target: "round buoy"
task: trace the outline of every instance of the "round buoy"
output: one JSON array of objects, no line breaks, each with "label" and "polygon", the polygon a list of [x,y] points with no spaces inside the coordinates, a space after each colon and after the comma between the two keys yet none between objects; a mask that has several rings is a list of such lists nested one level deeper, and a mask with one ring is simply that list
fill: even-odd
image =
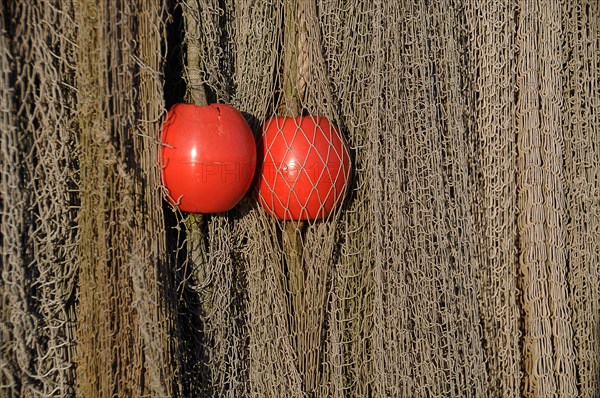
[{"label": "round buoy", "polygon": [[167,189],[169,202],[185,212],[202,213],[214,213],[230,210],[242,199],[252,182],[256,165],[256,146],[252,132],[246,121],[239,111],[230,106],[221,104],[213,104],[205,106],[198,106],[191,104],[176,104],[168,113],[162,136],[162,150],[161,155],[163,183]]},{"label": "round buoy", "polygon": [[258,184],[258,194],[259,202],[266,211],[273,216],[283,220],[309,220],[327,217],[335,207],[343,200],[350,177],[350,159],[348,149],[339,131],[324,117],[308,117],[275,117],[268,120],[263,127],[262,139],[259,145],[260,177]]}]

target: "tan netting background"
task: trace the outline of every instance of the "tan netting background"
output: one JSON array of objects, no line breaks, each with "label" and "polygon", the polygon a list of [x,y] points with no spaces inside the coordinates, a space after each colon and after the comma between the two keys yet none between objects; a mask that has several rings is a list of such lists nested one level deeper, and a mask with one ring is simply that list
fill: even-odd
[{"label": "tan netting background", "polygon": [[[467,397],[600,397],[600,5],[597,1],[491,0],[394,1],[298,0],[129,0],[1,0],[0,5],[0,397],[78,396],[83,397],[200,396],[233,397]],[[348,141],[353,165],[352,182],[345,202],[325,220],[298,223],[278,221],[268,216],[251,193],[229,213],[190,217],[171,208],[163,199],[158,160],[161,122],[169,106],[182,101],[203,101],[229,103],[244,113],[259,140],[262,123],[271,116],[323,115],[335,123]]]}]

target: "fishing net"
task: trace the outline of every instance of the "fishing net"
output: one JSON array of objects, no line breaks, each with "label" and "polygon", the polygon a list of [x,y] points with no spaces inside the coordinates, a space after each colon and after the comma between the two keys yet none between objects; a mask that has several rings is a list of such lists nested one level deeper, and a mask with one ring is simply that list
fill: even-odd
[{"label": "fishing net", "polygon": [[130,2],[117,7],[107,2],[40,2],[2,2],[2,273],[2,387],[11,396],[116,396],[169,395],[174,372],[169,366],[167,294],[163,294],[171,277],[165,273],[165,241],[158,174],[156,129],[163,109],[160,48],[164,25],[161,6]]},{"label": "fishing net", "polygon": [[58,10],[50,4],[29,5],[17,2],[5,2],[0,6],[1,26],[2,83],[1,164],[2,169],[1,186],[2,219],[1,224],[2,254],[1,283],[2,307],[0,385],[5,396],[52,396],[72,394],[74,374],[73,357],[75,346],[75,287],[80,266],[77,256],[77,222],[79,198],[78,185],[80,180],[78,168],[79,142],[75,104],[73,47],[75,36],[72,8],[66,5],[64,10]]},{"label": "fishing net", "polygon": [[[491,0],[475,1],[216,0],[144,1],[41,0],[24,2],[0,1],[0,255],[0,396],[164,396],[269,397],[460,396],[597,397],[600,386],[600,7],[596,1]],[[280,220],[263,209],[255,187],[231,212],[189,216],[167,203],[160,177],[160,129],[168,107],[183,102],[232,104],[246,117],[260,147],[264,140],[263,123],[272,117],[326,117],[344,139],[352,165],[344,198],[330,214],[315,220]],[[309,141],[317,135],[333,143],[331,131],[298,127],[293,138]],[[321,158],[326,169],[342,160],[338,149]],[[294,151],[293,140],[283,150]]]}]

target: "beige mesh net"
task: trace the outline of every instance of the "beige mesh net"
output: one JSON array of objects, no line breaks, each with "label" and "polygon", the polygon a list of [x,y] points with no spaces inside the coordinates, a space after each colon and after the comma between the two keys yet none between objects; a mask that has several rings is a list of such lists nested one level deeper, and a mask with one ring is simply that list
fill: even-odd
[{"label": "beige mesh net", "polygon": [[62,11],[49,4],[30,5],[18,2],[5,2],[0,6],[1,28],[1,114],[2,178],[0,200],[2,204],[1,234],[2,238],[2,257],[0,290],[2,306],[0,385],[5,396],[58,396],[72,393],[74,373],[73,361],[75,345],[75,287],[80,266],[77,256],[77,218],[79,173],[78,168],[79,145],[73,76],[75,24],[72,18],[72,6],[66,5]]},{"label": "beige mesh net", "polygon": [[[598,397],[600,390],[600,7],[597,1],[487,0],[436,1],[250,0],[94,1],[90,0],[0,1],[0,397],[76,396],[355,397],[403,396],[408,397]],[[347,143],[353,171],[344,201],[323,219],[299,221],[280,221],[263,210],[254,190],[227,214],[185,215],[165,202],[158,160],[162,119],[171,105],[180,102],[227,102],[243,112],[261,145],[263,123],[272,116],[328,118]]]}]

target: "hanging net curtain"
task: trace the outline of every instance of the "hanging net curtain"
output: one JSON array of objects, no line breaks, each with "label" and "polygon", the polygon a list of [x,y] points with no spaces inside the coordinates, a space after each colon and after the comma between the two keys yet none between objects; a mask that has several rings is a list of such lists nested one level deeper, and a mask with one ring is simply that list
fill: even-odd
[{"label": "hanging net curtain", "polygon": [[[0,396],[44,397],[49,396],[398,397],[597,397],[600,390],[600,8],[596,1],[490,0],[479,1],[211,0],[150,1],[40,0],[0,2]],[[264,122],[274,116],[327,118],[345,140],[352,168],[344,200],[326,217],[298,222],[276,219],[264,210],[254,189],[230,212],[193,218],[165,202],[158,161],[162,120],[171,104],[196,99],[199,92],[210,102],[230,103],[244,114],[261,146]],[[300,124],[295,137],[312,137]]]}]

